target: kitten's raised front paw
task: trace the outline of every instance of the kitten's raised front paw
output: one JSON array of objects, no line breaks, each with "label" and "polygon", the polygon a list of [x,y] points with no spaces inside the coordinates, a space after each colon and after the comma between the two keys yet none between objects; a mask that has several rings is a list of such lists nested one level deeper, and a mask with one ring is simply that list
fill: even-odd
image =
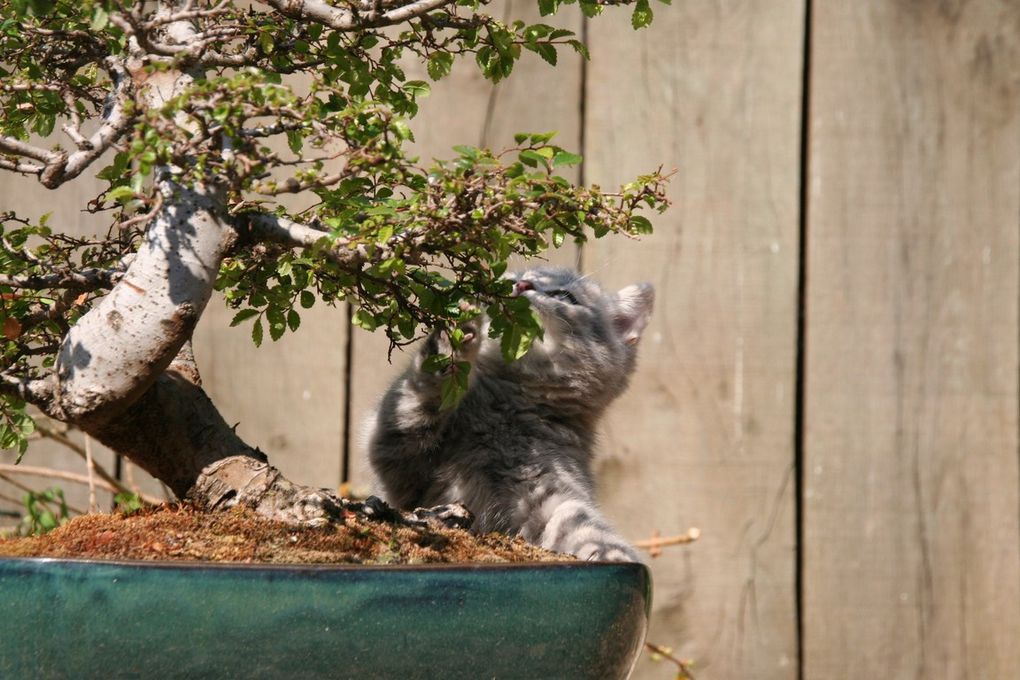
[{"label": "kitten's raised front paw", "polygon": [[460,325],[454,335],[441,331],[434,332],[425,348],[425,356],[433,355],[452,356],[455,362],[460,361],[467,361],[473,363],[479,352],[481,344],[480,325],[474,320]]}]

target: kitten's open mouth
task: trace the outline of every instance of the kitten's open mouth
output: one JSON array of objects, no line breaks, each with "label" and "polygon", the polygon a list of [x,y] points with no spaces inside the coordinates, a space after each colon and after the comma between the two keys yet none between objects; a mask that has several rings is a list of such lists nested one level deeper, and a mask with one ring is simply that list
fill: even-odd
[{"label": "kitten's open mouth", "polygon": [[511,296],[516,297],[522,295],[526,292],[534,289],[533,285],[529,281],[523,280],[519,280],[514,283],[513,290]]}]

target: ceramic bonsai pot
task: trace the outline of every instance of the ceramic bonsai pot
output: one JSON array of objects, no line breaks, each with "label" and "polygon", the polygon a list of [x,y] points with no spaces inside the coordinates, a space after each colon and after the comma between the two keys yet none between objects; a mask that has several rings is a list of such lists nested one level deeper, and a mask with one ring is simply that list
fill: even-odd
[{"label": "ceramic bonsai pot", "polygon": [[644,565],[613,563],[556,563],[432,566],[285,566],[194,563],[110,562],[30,558],[0,560],[0,678],[155,678],[267,678],[433,679],[610,680],[628,676],[641,650],[650,608],[650,576]]}]

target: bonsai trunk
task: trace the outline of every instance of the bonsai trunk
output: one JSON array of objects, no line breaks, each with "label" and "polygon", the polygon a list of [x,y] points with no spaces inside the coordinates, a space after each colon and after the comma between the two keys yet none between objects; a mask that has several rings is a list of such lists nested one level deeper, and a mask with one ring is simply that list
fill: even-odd
[{"label": "bonsai trunk", "polygon": [[[145,240],[120,281],[69,330],[61,345],[53,375],[24,387],[23,396],[53,417],[76,426],[168,485],[177,496],[209,509],[222,509],[241,503],[266,516],[288,522],[321,523],[340,517],[345,508],[359,510],[329,491],[294,485],[271,466],[263,453],[245,443],[223,419],[203,389],[188,340],[211,295],[221,261],[238,241],[238,234],[214,188],[185,189],[167,180],[163,186],[165,209],[150,222]],[[374,514],[385,513],[384,505],[376,504]]]},{"label": "bonsai trunk", "polygon": [[225,509],[241,503],[268,517],[292,523],[320,523],[340,518],[345,503],[329,491],[307,488],[288,482],[267,460],[265,454],[245,443],[223,419],[201,386],[188,343],[175,361],[145,392],[118,416],[100,425],[86,428],[90,435],[129,459],[169,486],[179,498],[187,499],[209,510]]}]

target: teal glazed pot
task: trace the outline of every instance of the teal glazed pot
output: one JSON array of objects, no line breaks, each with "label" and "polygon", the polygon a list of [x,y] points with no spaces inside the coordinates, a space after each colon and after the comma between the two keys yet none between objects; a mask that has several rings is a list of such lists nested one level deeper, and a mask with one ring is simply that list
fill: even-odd
[{"label": "teal glazed pot", "polygon": [[617,563],[553,563],[509,565],[367,566],[295,566],[83,561],[33,558],[0,560],[0,679],[101,678],[203,679],[256,678],[335,678],[395,680],[432,679],[608,680],[627,678],[642,648],[651,598],[650,576],[644,565]]}]

